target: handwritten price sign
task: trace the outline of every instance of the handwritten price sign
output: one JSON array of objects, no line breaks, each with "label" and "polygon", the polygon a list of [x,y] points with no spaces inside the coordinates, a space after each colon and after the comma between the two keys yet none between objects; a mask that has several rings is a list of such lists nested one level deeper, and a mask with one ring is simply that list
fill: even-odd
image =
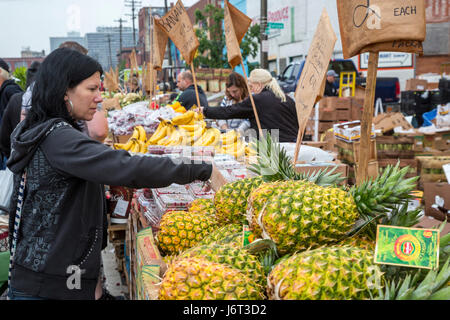
[{"label": "handwritten price sign", "polygon": [[194,58],[196,50],[199,46],[199,42],[193,29],[190,19],[182,2],[178,0],[176,4],[165,16],[160,19],[155,19],[155,21],[163,30],[174,43],[175,45],[180,51],[187,64],[191,64]]},{"label": "handwritten price sign", "polygon": [[[326,9],[324,9],[311,45],[308,54],[295,94],[295,99],[299,126],[300,138],[306,127],[308,119],[322,85],[337,39],[335,32],[334,32]],[[299,138],[297,144],[301,143]]]},{"label": "handwritten price sign", "polygon": [[[337,0],[339,21],[341,34],[344,58],[348,59],[353,56],[362,52],[366,47],[375,46],[371,47],[371,51],[401,51],[406,48],[408,52],[420,52],[421,48],[421,42],[425,40],[426,27],[425,12],[425,5],[424,0]],[[411,44],[412,40],[414,45],[406,46],[406,44]],[[399,43],[400,40],[403,44]]]}]

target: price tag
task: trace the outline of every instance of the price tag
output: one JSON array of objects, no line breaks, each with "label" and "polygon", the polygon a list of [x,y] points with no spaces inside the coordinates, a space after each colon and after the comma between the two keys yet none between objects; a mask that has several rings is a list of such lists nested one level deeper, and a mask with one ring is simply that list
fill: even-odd
[{"label": "price tag", "polygon": [[122,200],[118,200],[113,214],[125,217],[128,209],[129,202]]},{"label": "price tag", "polygon": [[438,268],[439,258],[439,230],[435,229],[409,228],[379,225],[377,228],[377,238],[375,252],[375,263],[408,267],[430,269],[434,269]]}]

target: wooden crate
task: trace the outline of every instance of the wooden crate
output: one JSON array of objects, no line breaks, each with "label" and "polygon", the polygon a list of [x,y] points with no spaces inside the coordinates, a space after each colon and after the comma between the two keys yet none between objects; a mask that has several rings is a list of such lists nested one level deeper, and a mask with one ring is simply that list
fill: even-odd
[{"label": "wooden crate", "polygon": [[[338,139],[336,139],[336,146],[338,150],[338,159],[351,164],[355,164],[359,162],[360,143],[359,141],[355,141],[351,143]],[[375,139],[371,139],[369,148],[369,161],[377,161],[377,156]]]},{"label": "wooden crate", "polygon": [[378,160],[383,159],[413,159],[415,155],[414,147],[415,143],[414,137],[402,136],[377,136],[376,139],[377,150],[377,154]]},{"label": "wooden crate", "polygon": [[398,163],[399,163],[399,167],[402,168],[409,166],[410,168],[409,172],[406,174],[405,178],[409,178],[414,177],[418,175],[418,163],[417,159],[378,159],[378,161],[380,173],[384,171],[385,168],[389,165],[394,166]]},{"label": "wooden crate", "polygon": [[419,184],[422,189],[424,183],[433,182],[446,182],[447,180],[444,172],[442,166],[446,164],[450,163],[450,156],[420,156],[415,158],[418,160],[418,173],[420,176],[420,182]]},{"label": "wooden crate", "polygon": [[[372,177],[374,178],[378,176],[379,172],[379,170],[378,161],[374,160],[376,161],[369,161],[368,166],[368,177]],[[349,185],[355,185],[356,181],[358,166],[357,164],[354,164],[349,167],[348,182]]]}]

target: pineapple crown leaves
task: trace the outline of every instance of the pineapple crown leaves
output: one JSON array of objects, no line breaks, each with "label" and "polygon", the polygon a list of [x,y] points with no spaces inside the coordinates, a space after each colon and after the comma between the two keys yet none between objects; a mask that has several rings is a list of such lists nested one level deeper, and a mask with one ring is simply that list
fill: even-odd
[{"label": "pineapple crown leaves", "polygon": [[450,300],[450,290],[447,284],[450,280],[450,259],[449,257],[442,267],[440,271],[436,270],[430,270],[422,281],[420,281],[420,271],[416,271],[414,275],[409,274],[403,279],[397,282],[393,280],[392,281],[388,281],[384,291],[379,290],[379,296],[374,299],[380,300]]},{"label": "pineapple crown leaves", "polygon": [[368,219],[382,215],[386,215],[389,209],[395,209],[397,205],[409,200],[411,197],[410,193],[415,189],[415,183],[420,177],[415,177],[407,179],[404,178],[409,171],[409,167],[399,168],[399,162],[394,166],[388,166],[383,173],[376,178],[370,178],[366,180],[358,186],[352,187],[349,192],[352,195],[359,212],[363,218]]},{"label": "pineapple crown leaves", "polygon": [[265,182],[285,180],[305,180],[321,186],[326,186],[337,185],[346,179],[340,173],[334,173],[337,168],[336,167],[329,171],[322,169],[315,172],[301,173],[296,172],[294,167],[292,158],[288,156],[286,150],[281,147],[279,143],[273,140],[268,132],[265,138],[255,139],[251,142],[251,147],[257,151],[257,163],[249,165],[249,170],[261,176]]}]

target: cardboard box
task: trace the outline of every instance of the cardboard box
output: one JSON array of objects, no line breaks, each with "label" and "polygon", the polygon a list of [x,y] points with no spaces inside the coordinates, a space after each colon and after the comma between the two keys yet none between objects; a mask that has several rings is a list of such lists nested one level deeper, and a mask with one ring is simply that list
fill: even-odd
[{"label": "cardboard box", "polygon": [[[348,122],[336,124],[333,127],[333,129],[337,138],[345,141],[350,142],[361,139],[360,133],[361,135],[361,122],[359,121],[351,121],[353,122]],[[373,124],[372,125],[372,133],[371,137],[374,138],[376,137],[375,132],[375,128]]]},{"label": "cardboard box", "polygon": [[[360,141],[348,142],[338,139],[336,139],[336,146],[338,150],[338,156],[340,160],[343,160],[349,163],[354,164],[359,162],[360,152]],[[373,161],[377,160],[376,143],[374,139],[371,139],[369,149],[368,147],[369,157],[369,161]]]},{"label": "cardboard box", "polygon": [[405,91],[424,91],[428,90],[428,82],[427,80],[419,79],[408,79],[406,83]]},{"label": "cardboard box", "polygon": [[[433,205],[436,204],[440,206],[444,211],[450,212],[450,184],[446,183],[424,183],[424,191],[425,209],[425,213],[427,216],[431,216],[438,220],[443,221],[446,219],[450,219],[450,213],[445,213],[437,208],[433,208]],[[437,196],[441,199],[436,199]],[[442,203],[438,202],[442,201]]]},{"label": "cardboard box", "polygon": [[[430,216],[424,216],[419,222],[419,223],[412,227],[416,228],[433,229],[439,229],[439,227],[442,223],[442,221],[437,220]],[[440,237],[441,237],[449,233],[450,233],[450,223],[447,223],[444,228],[442,232],[440,233]]]},{"label": "cardboard box", "polygon": [[436,131],[435,133],[431,134],[424,134],[424,149],[425,151],[429,150],[448,151],[450,150],[450,130],[446,130],[444,131]]},{"label": "cardboard box", "polygon": [[434,183],[439,182],[443,182],[447,181],[442,165],[450,163],[450,156],[419,156],[415,158],[418,160],[418,172],[420,176],[420,185],[423,189],[425,183],[432,182]]},{"label": "cardboard box", "polygon": [[351,120],[353,121],[357,120],[361,120],[362,116],[363,109],[364,105],[364,100],[363,98],[359,98],[353,97],[352,99]]},{"label": "cardboard box", "polygon": [[297,164],[295,168],[295,171],[299,173],[313,173],[319,171],[317,170],[325,169],[327,172],[334,169],[336,166],[337,168],[333,173],[333,174],[340,173],[343,175],[341,176],[346,178],[345,179],[341,184],[343,185],[347,184],[347,180],[349,172],[349,166],[345,164],[341,163],[331,163],[327,164]]},{"label": "cardboard box", "polygon": [[373,123],[375,126],[375,130],[379,130],[384,133],[394,130],[394,128],[400,127],[404,129],[404,130],[408,130],[413,129],[412,125],[406,120],[402,113],[382,113],[373,119]]}]

